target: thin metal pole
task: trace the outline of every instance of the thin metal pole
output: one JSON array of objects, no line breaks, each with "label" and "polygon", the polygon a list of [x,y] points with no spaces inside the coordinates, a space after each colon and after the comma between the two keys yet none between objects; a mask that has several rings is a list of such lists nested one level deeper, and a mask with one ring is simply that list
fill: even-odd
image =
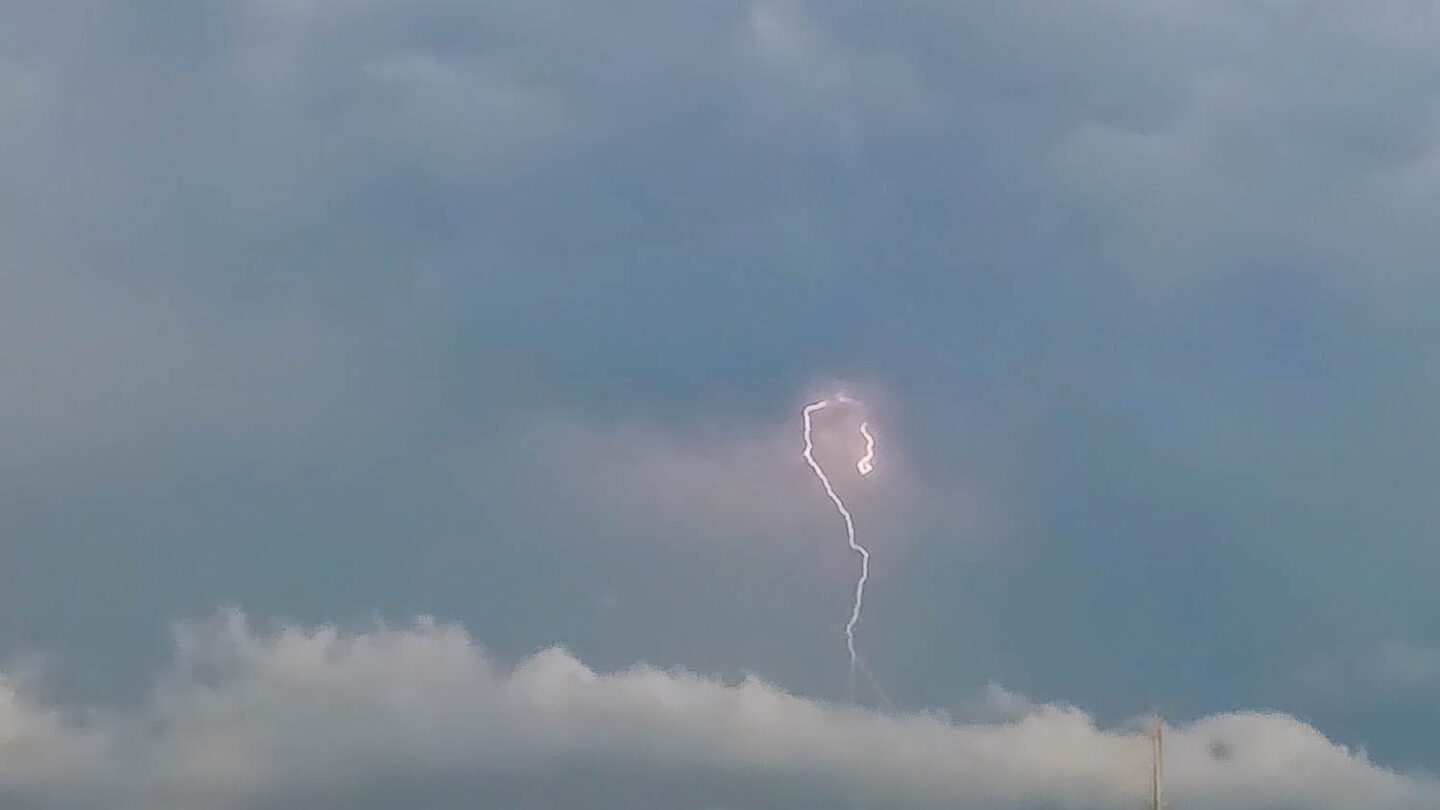
[{"label": "thin metal pole", "polygon": [[1152,776],[1150,810],[1164,810],[1163,793],[1163,762],[1164,758],[1163,721],[1157,710],[1154,716],[1151,730],[1152,752]]}]

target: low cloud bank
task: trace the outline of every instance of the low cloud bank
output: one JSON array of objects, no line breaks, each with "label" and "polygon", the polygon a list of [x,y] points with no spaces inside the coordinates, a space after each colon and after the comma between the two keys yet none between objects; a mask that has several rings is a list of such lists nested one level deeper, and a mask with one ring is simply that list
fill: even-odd
[{"label": "low cloud bank", "polygon": [[[328,626],[259,633],[234,612],[176,628],[175,654],[144,705],[120,711],[81,711],[44,705],[10,677],[0,689],[0,804],[9,807],[233,808],[328,807],[552,807],[616,809],[641,801],[655,807],[822,807],[850,797],[856,807],[1131,808],[1144,793],[1148,748],[1137,728],[1106,729],[1074,707],[1032,704],[1010,694],[1003,722],[959,722],[934,714],[891,715],[808,700],[752,678],[736,683],[640,666],[615,674],[595,672],[561,649],[548,649],[507,668],[493,660],[461,627],[421,620],[410,626],[346,634]],[[1213,716],[1170,731],[1167,766],[1171,793],[1194,810],[1267,807],[1347,810],[1356,807],[1405,809],[1440,806],[1440,782],[1383,769],[1291,717],[1275,714],[1244,713]]]}]

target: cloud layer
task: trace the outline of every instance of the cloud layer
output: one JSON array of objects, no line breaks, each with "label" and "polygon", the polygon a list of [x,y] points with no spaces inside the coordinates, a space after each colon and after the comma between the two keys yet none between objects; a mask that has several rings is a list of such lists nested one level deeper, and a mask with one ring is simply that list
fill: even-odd
[{"label": "cloud layer", "polygon": [[[942,706],[992,677],[1044,700],[1071,696],[1105,724],[1155,701],[1189,717],[1252,704],[1316,716],[1292,676],[1297,664],[1398,637],[1410,643],[1341,666],[1339,693],[1405,692],[1392,716],[1316,720],[1335,738],[1374,746],[1385,762],[1440,761],[1433,702],[1440,443],[1440,324],[1434,268],[1437,154],[1435,3],[1148,0],[613,2],[538,0],[208,0],[0,2],[0,652],[53,649],[67,661],[45,691],[117,706],[162,656],[147,628],[227,602],[312,622],[382,613],[451,615],[508,657],[559,642],[600,670],[642,659],[730,674],[746,666],[806,695],[839,694],[837,635],[854,567],[794,453],[791,397],[821,373],[872,376],[887,393],[883,475],[865,489],[863,529],[881,550],[862,638],[890,692]],[[55,768],[72,755],[92,790],[180,803],[165,760],[151,710],[56,716]],[[236,755],[236,795],[264,794],[269,755],[245,753],[263,773],[249,786]],[[208,787],[227,773],[220,758],[180,769]],[[67,790],[31,769],[29,793]],[[529,791],[524,773],[483,764]]]},{"label": "cloud layer", "polygon": [[[1136,729],[1103,729],[1077,708],[1032,704],[994,687],[988,698],[1007,720],[962,723],[931,714],[888,715],[796,697],[755,678],[727,683],[693,674],[642,667],[598,673],[556,647],[507,666],[494,661],[461,627],[422,620],[408,627],[343,633],[332,627],[288,627],[257,633],[238,612],[177,628],[174,657],[142,707],[121,711],[82,711],[46,706],[10,683],[0,696],[0,799],[15,807],[193,808],[384,807],[495,807],[619,810],[636,802],[674,808],[860,807],[1129,808],[1144,794],[1148,745]],[[1167,767],[1172,795],[1193,810],[1288,807],[1310,810],[1416,810],[1440,802],[1440,783],[1386,771],[1289,716],[1241,713],[1209,717],[1170,731]]]}]

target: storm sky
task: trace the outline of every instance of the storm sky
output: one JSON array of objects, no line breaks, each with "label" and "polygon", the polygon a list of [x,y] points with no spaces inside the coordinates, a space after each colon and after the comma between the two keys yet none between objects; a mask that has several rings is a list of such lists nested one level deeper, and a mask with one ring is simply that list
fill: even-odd
[{"label": "storm sky", "polygon": [[[1432,268],[1440,241],[1440,4],[1429,2],[1094,0],[996,2],[407,0],[0,0],[0,797],[0,805],[33,808],[450,808],[1135,807],[1146,771],[1136,718],[1157,706],[1175,727],[1174,803],[1179,808],[1422,808],[1440,805],[1440,625],[1440,500],[1440,279]],[[843,630],[856,568],[837,518],[800,457],[799,408],[842,387],[865,400],[881,449],[873,480],[840,480],[875,559],[858,643],[893,704],[848,701]],[[844,467],[853,433],[822,424],[821,460]]]}]

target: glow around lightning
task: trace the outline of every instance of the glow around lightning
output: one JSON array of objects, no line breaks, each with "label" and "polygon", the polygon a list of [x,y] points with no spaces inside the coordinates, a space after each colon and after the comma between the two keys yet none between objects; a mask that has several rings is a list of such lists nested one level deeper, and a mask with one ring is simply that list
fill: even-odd
[{"label": "glow around lightning", "polygon": [[[861,556],[861,569],[856,584],[852,611],[845,627],[846,642],[849,655],[852,686],[859,659],[856,648],[854,631],[862,612],[865,586],[868,579],[870,554],[866,548],[857,542],[854,522],[851,514],[835,490],[829,478],[813,455],[814,447],[812,435],[812,414],[832,405],[831,400],[820,400],[806,406],[802,411],[804,442],[803,457],[822,485],[825,492],[843,519],[849,548]],[[859,429],[867,444],[864,453],[855,465],[860,475],[868,475],[872,472],[875,453],[875,440],[868,428],[868,423],[862,422]],[[859,403],[842,395],[836,398],[836,403],[854,405]]]}]

